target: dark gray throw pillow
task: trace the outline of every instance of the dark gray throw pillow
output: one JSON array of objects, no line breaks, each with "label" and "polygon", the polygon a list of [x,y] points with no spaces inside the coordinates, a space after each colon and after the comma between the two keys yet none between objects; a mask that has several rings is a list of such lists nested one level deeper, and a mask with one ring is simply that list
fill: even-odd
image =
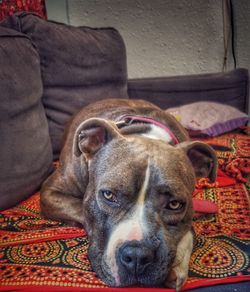
[{"label": "dark gray throw pillow", "polygon": [[61,148],[63,132],[64,127],[69,118],[82,107],[97,100],[107,98],[127,98],[127,79],[126,56],[124,43],[119,33],[114,28],[100,28],[76,27],[43,20],[43,19],[33,14],[27,13],[22,13],[11,16],[2,24],[20,31],[28,35],[37,47],[40,55],[42,76],[44,88],[43,101],[48,119],[50,133],[54,154],[56,159]]},{"label": "dark gray throw pillow", "polygon": [[25,199],[36,191],[51,171],[52,163],[52,152],[46,116],[41,100],[42,92],[42,86],[39,55],[27,36],[16,31],[9,29],[0,26],[0,142],[0,211],[11,207]]}]

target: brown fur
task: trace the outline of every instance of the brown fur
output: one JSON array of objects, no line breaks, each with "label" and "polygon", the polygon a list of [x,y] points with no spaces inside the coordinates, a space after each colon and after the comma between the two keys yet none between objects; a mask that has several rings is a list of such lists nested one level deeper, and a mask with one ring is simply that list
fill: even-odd
[{"label": "brown fur", "polygon": [[[111,286],[118,285],[112,274],[112,267],[107,268],[107,274],[103,274],[102,265],[109,265],[105,259],[106,248],[114,227],[129,218],[137,199],[138,193],[145,178],[146,169],[150,162],[150,181],[145,200],[147,219],[150,223],[149,237],[156,237],[162,244],[161,250],[155,252],[164,255],[164,268],[159,280],[156,275],[154,280],[153,273],[149,281],[141,274],[141,282],[128,281],[125,272],[120,272],[121,286],[134,285],[138,284],[146,286],[151,285],[158,285],[162,282],[178,288],[182,285],[184,276],[176,268],[174,284],[172,283],[173,271],[171,267],[174,263],[178,253],[178,247],[184,244],[179,244],[191,228],[192,218],[192,194],[195,183],[195,176],[207,176],[214,180],[217,166],[215,153],[209,146],[199,142],[190,142],[187,133],[173,117],[151,103],[140,100],[113,100],[101,101],[83,108],[72,120],[67,130],[64,146],[60,156],[60,163],[58,168],[47,180],[44,184],[41,193],[41,204],[42,214],[49,218],[83,225],[87,232],[90,242],[89,255],[92,266],[101,278]],[[164,124],[174,133],[180,142],[177,146],[170,145],[160,140],[149,139],[138,134],[138,129],[133,132],[117,128],[115,123],[125,114],[146,116],[155,119]],[[113,207],[100,197],[100,191],[104,187],[115,191],[119,202],[119,207]],[[173,212],[163,208],[172,197],[185,203],[185,207],[179,212]],[[154,259],[153,270],[162,265]],[[143,250],[148,239],[139,244]],[[187,268],[186,262],[183,269]],[[179,279],[177,273],[181,274]],[[122,246],[117,246],[118,250]]]}]

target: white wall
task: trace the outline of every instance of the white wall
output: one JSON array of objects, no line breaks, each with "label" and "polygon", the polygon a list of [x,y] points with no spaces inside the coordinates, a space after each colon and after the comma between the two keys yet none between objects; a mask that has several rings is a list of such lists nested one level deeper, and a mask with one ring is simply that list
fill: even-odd
[{"label": "white wall", "polygon": [[[127,50],[128,72],[129,78],[175,75],[222,71],[222,66],[224,49],[223,45],[222,0],[115,0],[46,0],[49,18],[75,25],[83,25],[96,27],[107,26],[112,26],[118,29],[124,39]],[[236,45],[237,65],[250,69],[250,0],[234,0],[236,28]],[[229,59],[228,70],[233,68],[232,59]]]},{"label": "white wall", "polygon": [[238,61],[238,66],[241,67],[247,68],[250,73],[250,0],[234,0],[233,3],[234,3],[235,17],[235,31],[236,43],[235,41],[236,47],[236,53]]}]

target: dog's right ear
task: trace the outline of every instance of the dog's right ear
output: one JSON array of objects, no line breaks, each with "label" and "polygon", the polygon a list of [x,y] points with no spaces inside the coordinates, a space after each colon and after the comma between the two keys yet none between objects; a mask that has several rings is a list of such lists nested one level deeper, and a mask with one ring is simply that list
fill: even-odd
[{"label": "dog's right ear", "polygon": [[101,147],[116,137],[121,137],[121,135],[118,130],[118,129],[113,122],[104,119],[98,118],[92,118],[87,120],[80,124],[76,131],[74,135],[73,150],[74,155],[78,157],[83,153],[87,158],[91,158]]},{"label": "dog's right ear", "polygon": [[194,169],[197,178],[208,177],[213,182],[215,182],[216,178],[218,165],[217,158],[215,151],[208,144],[198,141],[186,141],[176,145],[176,147],[183,149],[186,153]]}]

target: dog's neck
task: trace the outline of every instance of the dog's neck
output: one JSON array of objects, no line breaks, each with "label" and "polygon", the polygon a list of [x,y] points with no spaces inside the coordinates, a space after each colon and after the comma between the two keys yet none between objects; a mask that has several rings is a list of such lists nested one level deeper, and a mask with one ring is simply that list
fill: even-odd
[{"label": "dog's neck", "polygon": [[169,127],[168,127],[164,124],[154,119],[148,117],[142,116],[129,115],[125,115],[120,118],[116,124],[117,126],[120,130],[122,134],[127,135],[132,135],[136,134],[141,135],[148,138],[159,140],[161,140],[169,144],[173,144],[174,145],[179,143],[178,139],[170,129]]}]

